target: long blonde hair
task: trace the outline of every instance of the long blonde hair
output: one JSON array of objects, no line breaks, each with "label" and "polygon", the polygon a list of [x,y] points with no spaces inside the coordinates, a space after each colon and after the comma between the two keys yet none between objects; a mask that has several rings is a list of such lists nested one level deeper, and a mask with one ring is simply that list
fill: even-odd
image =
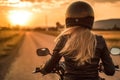
[{"label": "long blonde hair", "polygon": [[[68,34],[69,36],[70,34],[70,36],[64,47],[61,51],[62,54],[67,55],[73,55],[68,57],[72,58],[74,61],[78,61],[78,65],[82,65],[86,62],[90,62],[90,59],[94,57],[95,50],[96,44],[96,38],[95,36],[89,29],[76,26],[77,27],[74,27],[68,28],[59,35],[57,39],[59,39],[60,36]],[[76,53],[73,53],[73,51],[76,51]]]}]

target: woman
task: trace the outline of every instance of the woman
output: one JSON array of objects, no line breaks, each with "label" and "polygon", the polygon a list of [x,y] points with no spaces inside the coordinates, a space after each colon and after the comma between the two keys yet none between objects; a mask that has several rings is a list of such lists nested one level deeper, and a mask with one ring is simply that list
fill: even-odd
[{"label": "woman", "polygon": [[85,2],[79,1],[72,3],[68,8],[66,12],[66,29],[58,36],[57,40],[57,44],[54,50],[53,51],[53,55],[51,58],[42,69],[43,73],[50,73],[56,66],[59,62],[62,56],[63,58],[64,56],[66,68],[65,76],[64,80],[100,80],[98,72],[98,69],[100,60],[102,61],[104,68],[104,70],[105,74],[109,75],[113,75],[115,71],[114,65],[110,56],[110,53],[106,45],[104,38],[101,36],[96,35],[91,32],[94,20],[94,14],[93,10],[91,6]]}]

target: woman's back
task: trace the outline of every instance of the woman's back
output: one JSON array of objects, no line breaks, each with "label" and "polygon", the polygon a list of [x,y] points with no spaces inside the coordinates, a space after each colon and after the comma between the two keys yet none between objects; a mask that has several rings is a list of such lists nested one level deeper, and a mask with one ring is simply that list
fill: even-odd
[{"label": "woman's back", "polygon": [[104,72],[108,75],[113,75],[115,71],[114,65],[111,58],[109,54],[110,54],[109,50],[108,50],[104,39],[102,36],[98,36],[92,33],[91,30],[93,28],[94,16],[94,12],[92,8],[88,3],[80,1],[76,1],[69,6],[66,12],[66,16],[65,20],[66,28],[58,37],[57,39],[57,43],[53,51],[53,55],[49,61],[46,64],[43,69],[44,72],[49,73],[57,66],[62,56],[65,58],[66,71],[65,74],[65,80],[99,80],[98,69],[99,65],[99,61],[101,60],[103,64],[104,68]]},{"label": "woman's back", "polygon": [[[82,65],[78,65],[79,62],[73,60],[70,56],[73,56],[71,55],[66,55],[64,56],[65,60],[66,70],[65,75],[67,79],[76,80],[80,80],[80,79],[84,80],[85,79],[89,80],[93,79],[92,80],[96,79],[97,80],[99,77],[98,69],[100,60],[102,57],[104,61],[104,66],[108,68],[108,70],[111,70],[108,72],[106,72],[107,74],[112,75],[114,74],[114,66],[111,66],[114,64],[110,62],[112,61],[110,57],[110,56],[108,56],[109,53],[108,48],[107,50],[106,46],[105,42],[102,36],[97,36],[96,34],[97,44],[94,57],[90,59],[92,60],[89,60],[92,62],[88,63],[90,62],[86,62],[86,63]],[[76,54],[76,51],[73,51],[72,54]],[[107,57],[104,59],[103,56],[107,56],[109,57]],[[104,50],[105,48],[106,48],[106,50]],[[104,52],[105,51],[107,52]]]}]

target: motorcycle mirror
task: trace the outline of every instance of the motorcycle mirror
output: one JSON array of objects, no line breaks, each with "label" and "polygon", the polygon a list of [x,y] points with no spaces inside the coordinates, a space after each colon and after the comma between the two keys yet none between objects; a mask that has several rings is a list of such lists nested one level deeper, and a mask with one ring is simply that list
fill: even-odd
[{"label": "motorcycle mirror", "polygon": [[112,55],[120,55],[120,48],[119,48],[114,47],[113,49],[112,47],[110,51]]},{"label": "motorcycle mirror", "polygon": [[50,54],[50,52],[48,48],[40,48],[36,50],[38,56],[45,56],[49,54]]}]

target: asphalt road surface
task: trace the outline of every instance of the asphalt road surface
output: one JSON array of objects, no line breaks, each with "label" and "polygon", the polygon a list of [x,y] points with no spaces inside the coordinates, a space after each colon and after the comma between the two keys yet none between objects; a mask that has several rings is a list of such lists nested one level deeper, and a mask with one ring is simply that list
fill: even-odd
[{"label": "asphalt road surface", "polygon": [[[51,36],[36,32],[26,32],[25,38],[21,46],[21,47],[18,52],[19,55],[17,56],[11,66],[9,71],[5,77],[5,80],[58,80],[59,77],[55,74],[49,74],[45,76],[41,76],[43,75],[39,73],[35,74],[32,74],[32,72],[35,68],[35,67],[39,66],[43,64],[48,60],[50,56],[49,55],[45,57],[38,57],[36,54],[36,50],[37,48],[46,47],[50,49],[52,53],[52,49],[54,48],[55,44],[54,39],[56,38],[52,36]],[[105,78],[107,79],[105,80],[120,80],[120,72],[116,72],[116,73],[113,77],[105,76],[102,72],[100,75]],[[120,65],[120,56],[114,56],[113,59],[115,64],[116,64]]]}]

